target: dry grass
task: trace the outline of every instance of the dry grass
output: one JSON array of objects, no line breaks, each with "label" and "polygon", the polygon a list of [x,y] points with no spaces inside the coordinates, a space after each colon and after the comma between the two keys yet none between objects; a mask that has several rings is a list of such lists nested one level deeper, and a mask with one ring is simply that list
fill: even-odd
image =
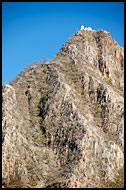
[{"label": "dry grass", "polygon": [[115,181],[108,181],[108,183],[104,186],[107,188],[124,188],[124,168],[121,168],[118,173],[118,176],[115,177]]}]

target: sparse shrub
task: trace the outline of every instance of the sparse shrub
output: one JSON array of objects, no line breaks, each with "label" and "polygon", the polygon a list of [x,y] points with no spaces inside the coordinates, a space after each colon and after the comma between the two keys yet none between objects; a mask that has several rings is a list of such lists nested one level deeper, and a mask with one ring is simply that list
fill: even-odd
[{"label": "sparse shrub", "polygon": [[33,135],[34,137],[34,139],[38,139],[40,135],[40,134],[37,133]]},{"label": "sparse shrub", "polygon": [[59,50],[56,54],[57,56],[60,55],[60,51]]},{"label": "sparse shrub", "polygon": [[119,86],[119,89],[122,91],[124,91],[124,87],[123,86]]},{"label": "sparse shrub", "polygon": [[31,63],[26,65],[26,68],[23,70],[25,70],[33,66],[45,63],[49,61],[49,59],[48,58],[44,56],[45,57],[43,57],[39,59],[37,60],[39,61],[34,61]]},{"label": "sparse shrub", "polygon": [[111,188],[124,188],[124,168],[121,168],[118,172],[119,175],[115,177],[115,181],[108,181],[108,184],[107,182],[106,187]]},{"label": "sparse shrub", "polygon": [[44,56],[45,57],[43,57],[40,59],[38,61],[39,64],[45,63],[49,61],[49,59],[48,58]]},{"label": "sparse shrub", "polygon": [[112,85],[112,80],[110,78],[107,80],[108,84]]},{"label": "sparse shrub", "polygon": [[67,41],[68,41],[74,38],[74,34],[72,34],[68,37]]}]

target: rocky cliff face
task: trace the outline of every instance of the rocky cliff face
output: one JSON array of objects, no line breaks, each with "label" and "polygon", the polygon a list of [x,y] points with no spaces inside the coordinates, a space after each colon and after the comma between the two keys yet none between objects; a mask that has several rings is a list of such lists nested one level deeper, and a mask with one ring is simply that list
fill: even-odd
[{"label": "rocky cliff face", "polygon": [[103,31],[78,31],[75,35],[62,46],[55,59],[47,63],[31,66],[20,73],[15,80],[10,83],[3,86],[2,134],[2,159],[3,187],[29,187],[40,188],[44,187],[49,188],[78,187],[109,187],[113,186],[120,187],[123,182],[124,150],[124,114],[123,110],[124,104],[123,92],[124,82],[123,78],[124,74],[124,50],[111,38],[110,34]]}]

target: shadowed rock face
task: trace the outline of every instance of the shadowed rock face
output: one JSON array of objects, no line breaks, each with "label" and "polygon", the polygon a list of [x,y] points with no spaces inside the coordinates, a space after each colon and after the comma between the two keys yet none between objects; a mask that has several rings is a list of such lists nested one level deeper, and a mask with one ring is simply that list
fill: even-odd
[{"label": "shadowed rock face", "polygon": [[118,188],[120,184],[114,182],[121,179],[124,162],[123,152],[124,146],[124,119],[123,110],[124,104],[123,91],[124,83],[123,79],[124,59],[124,50],[113,40],[109,34],[103,31],[80,31],[75,34],[73,38],[68,41],[62,46],[55,59],[47,63],[32,66],[26,69],[19,74],[16,79],[9,84],[5,84],[2,89],[3,96],[2,117],[2,157],[3,161],[2,163],[3,183],[4,187],[19,187],[50,188],[93,187],[110,187],[112,180],[114,185]]}]

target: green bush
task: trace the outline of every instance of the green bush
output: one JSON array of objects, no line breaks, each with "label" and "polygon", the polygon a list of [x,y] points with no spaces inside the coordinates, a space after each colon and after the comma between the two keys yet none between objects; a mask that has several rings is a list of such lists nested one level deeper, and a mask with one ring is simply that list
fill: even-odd
[{"label": "green bush", "polygon": [[110,79],[107,80],[108,84],[112,85],[110,84],[112,84],[112,80]]}]

